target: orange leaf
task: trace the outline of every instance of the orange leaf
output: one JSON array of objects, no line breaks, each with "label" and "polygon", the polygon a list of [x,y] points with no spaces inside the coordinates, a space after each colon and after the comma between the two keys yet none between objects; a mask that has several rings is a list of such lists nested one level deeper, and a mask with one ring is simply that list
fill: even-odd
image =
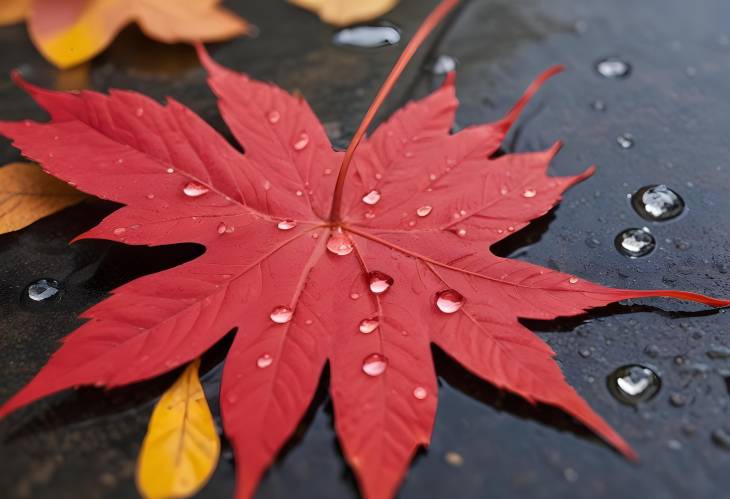
[{"label": "orange leaf", "polygon": [[[251,25],[231,12],[219,6],[220,0],[158,1],[154,0],[24,0],[33,3],[28,18],[30,35],[34,43],[46,58],[60,68],[67,68],[93,58],[110,44],[120,30],[135,21],[148,36],[165,43],[222,41],[251,31]],[[5,13],[5,8],[0,6],[0,17]]]},{"label": "orange leaf", "polygon": [[17,23],[25,19],[30,8],[30,4],[32,0],[3,0],[2,5],[0,8],[0,26],[3,26]]},{"label": "orange leaf", "polygon": [[13,163],[0,168],[0,234],[21,229],[42,218],[79,202],[84,198],[83,194],[64,183],[45,173],[34,164],[24,163]]},{"label": "orange leaf", "polygon": [[343,26],[374,19],[393,9],[399,0],[289,0],[289,2],[300,7],[317,13],[322,21],[337,26]]}]

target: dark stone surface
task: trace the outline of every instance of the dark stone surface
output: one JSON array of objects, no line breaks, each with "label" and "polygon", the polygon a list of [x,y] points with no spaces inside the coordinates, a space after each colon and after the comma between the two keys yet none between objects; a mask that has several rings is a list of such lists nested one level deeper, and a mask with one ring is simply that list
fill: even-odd
[{"label": "dark stone surface", "polygon": [[[730,297],[728,157],[730,54],[730,4],[725,0],[614,0],[475,0],[468,2],[420,54],[402,80],[383,114],[438,85],[439,79],[419,69],[426,57],[444,53],[458,58],[459,125],[495,119],[505,112],[537,73],[555,63],[567,64],[568,72],[555,79],[540,94],[505,145],[505,150],[532,151],[562,139],[566,145],[552,166],[553,174],[573,174],[593,162],[600,166],[597,175],[568,192],[560,208],[496,250],[612,286],[652,288],[672,287]],[[654,300],[604,309],[578,319],[528,323],[552,345],[571,384],[639,451],[641,463],[629,463],[562,414],[544,407],[535,408],[472,377],[439,352],[434,352],[441,383],[439,407],[431,448],[417,457],[401,489],[400,497],[537,498],[573,497],[718,498],[730,489],[730,452],[718,436],[729,432],[730,359],[707,354],[729,348],[730,315],[671,301]],[[76,316],[123,282],[194,257],[200,250],[194,246],[148,249],[86,240],[68,247],[67,240],[98,222],[114,206],[98,201],[88,201],[0,239],[0,400],[4,400],[28,381],[57,347],[59,341],[82,322]],[[133,477],[136,457],[155,399],[175,377],[109,392],[86,388],[41,402],[0,422],[0,489],[6,498],[136,498]],[[258,40],[240,39],[211,48],[219,62],[303,94],[329,128],[337,145],[345,144],[403,45],[367,50],[333,47],[331,28],[282,1],[242,0],[226,2],[262,29]],[[22,26],[0,29],[0,75],[18,67],[33,83],[67,88],[85,80],[98,91],[113,87],[139,90],[159,99],[169,95],[188,105],[228,136],[190,47],[156,45],[131,28],[88,67],[65,73],[55,71],[35,53]],[[354,497],[357,490],[337,448],[325,381],[300,432],[262,482],[259,498]],[[662,378],[659,394],[637,408],[618,403],[607,390],[605,377],[618,366],[633,363],[651,366]],[[643,185],[665,183],[681,194],[688,206],[684,214],[673,221],[652,224],[637,217],[626,196]],[[658,248],[647,257],[630,261],[615,250],[612,239],[624,228],[650,226]],[[0,80],[0,119],[43,118],[34,104],[3,76]],[[25,286],[42,276],[57,279],[65,285],[61,301],[31,307],[19,299]],[[401,26],[406,40],[436,1],[405,0],[385,18]],[[231,497],[234,486],[233,463],[225,456],[200,498]],[[629,60],[634,70],[625,80],[599,78],[592,65],[612,54]],[[225,343],[206,356],[205,386],[216,412],[217,384]],[[19,159],[19,154],[4,140],[0,141],[0,164]],[[635,137],[634,148],[623,150],[615,138],[626,131]],[[447,464],[448,452],[461,454],[462,466]],[[590,108],[597,98],[606,104],[602,112]]]}]

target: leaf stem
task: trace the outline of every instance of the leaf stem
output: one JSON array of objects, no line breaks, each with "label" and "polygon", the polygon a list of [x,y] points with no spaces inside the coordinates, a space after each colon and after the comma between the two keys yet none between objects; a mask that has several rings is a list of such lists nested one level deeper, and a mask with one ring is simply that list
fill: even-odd
[{"label": "leaf stem", "polygon": [[373,120],[377,112],[401,75],[410,60],[423,42],[433,30],[454,7],[458,4],[460,0],[443,0],[424,21],[399,57],[369,108],[349,144],[339,170],[337,181],[335,187],[330,215],[330,222],[339,223],[341,216],[340,211],[344,185],[349,167],[355,151]]}]

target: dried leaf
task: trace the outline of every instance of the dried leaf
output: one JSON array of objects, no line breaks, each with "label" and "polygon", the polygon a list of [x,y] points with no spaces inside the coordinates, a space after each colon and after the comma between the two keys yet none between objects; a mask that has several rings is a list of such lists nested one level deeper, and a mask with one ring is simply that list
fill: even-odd
[{"label": "dried leaf", "polygon": [[223,116],[244,154],[181,103],[171,100],[164,105],[135,92],[69,94],[49,91],[18,81],[52,117],[49,123],[0,122],[0,132],[56,176],[76,183],[82,190],[124,205],[82,236],[147,246],[192,242],[207,247],[203,255],[183,265],[130,282],[82,315],[89,320],[72,333],[36,377],[0,408],[0,417],[41,397],[80,385],[120,386],[155,377],[201,355],[233,328],[239,328],[225,362],[220,403],[226,432],[233,444],[238,472],[237,498],[252,497],[261,476],[294,432],[310,404],[327,361],[338,439],[366,498],[393,497],[417,449],[429,443],[439,393],[430,350],[433,342],[475,375],[532,402],[548,403],[570,414],[630,459],[634,450],[567,384],[549,346],[519,322],[521,318],[546,320],[573,315],[627,298],[662,296],[726,307],[730,301],[682,291],[613,289],[526,262],[496,257],[489,248],[557,205],[564,190],[588,177],[594,168],[572,177],[548,177],[547,168],[559,146],[544,151],[493,156],[531,97],[560,67],[544,72],[503,119],[450,133],[457,105],[452,74],[434,94],[402,108],[366,138],[365,131],[413,53],[457,0],[444,0],[414,36],[381,89],[345,153],[334,151],[320,122],[303,98],[217,65],[201,47],[199,52]]},{"label": "dried leaf", "polygon": [[44,217],[80,202],[86,196],[82,193],[42,171],[37,165],[26,163],[13,163],[0,168],[0,234],[21,229]]},{"label": "dried leaf", "polygon": [[220,41],[250,32],[252,26],[231,12],[219,6],[220,0],[159,1],[155,0],[30,0],[23,2],[12,0],[9,4],[0,6],[0,19],[18,19],[25,7],[28,12],[28,22],[31,38],[42,54],[50,61],[60,68],[70,67],[93,58],[110,44],[120,30],[135,21],[147,35],[154,39],[167,43],[208,41]]},{"label": "dried leaf", "polygon": [[343,26],[374,19],[384,14],[393,9],[399,0],[287,0],[291,3],[297,6],[317,13],[322,21],[335,26]]},{"label": "dried leaf", "polygon": [[138,460],[137,477],[137,485],[142,495],[149,499],[180,498],[193,496],[208,480],[215,469],[219,457],[220,443],[212,416],[199,377],[200,359],[195,359],[185,370],[178,379],[163,395],[153,411]]}]

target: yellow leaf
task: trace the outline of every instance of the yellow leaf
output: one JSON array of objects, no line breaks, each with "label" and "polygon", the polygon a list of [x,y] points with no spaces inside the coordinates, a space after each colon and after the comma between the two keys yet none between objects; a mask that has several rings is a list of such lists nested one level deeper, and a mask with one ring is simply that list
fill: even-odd
[{"label": "yellow leaf", "polygon": [[45,173],[36,165],[28,163],[13,163],[0,168],[0,234],[18,230],[27,226],[41,218],[54,213],[79,202],[84,198],[84,194],[74,189],[65,183]]},{"label": "yellow leaf", "polygon": [[10,25],[24,20],[30,8],[30,4],[32,0],[0,0],[0,26]]},{"label": "yellow leaf", "polygon": [[149,499],[176,498],[189,497],[197,492],[207,481],[214,470],[218,460],[220,449],[220,443],[212,416],[201,385],[198,373],[200,362],[198,358],[190,364],[171,388],[165,392],[153,411],[139,457],[137,471],[137,485],[142,495]]},{"label": "yellow leaf", "polygon": [[91,59],[109,45],[120,30],[130,23],[137,22],[145,33],[150,37],[166,43],[219,41],[250,32],[252,27],[245,21],[231,12],[219,6],[220,0],[79,0],[72,2],[57,0],[32,0],[32,7],[29,18],[29,29],[32,40],[46,58],[60,68],[67,68]]},{"label": "yellow leaf", "polygon": [[374,19],[391,10],[398,2],[398,0],[289,0],[289,2],[302,8],[316,12],[324,22],[337,26],[343,26]]}]

